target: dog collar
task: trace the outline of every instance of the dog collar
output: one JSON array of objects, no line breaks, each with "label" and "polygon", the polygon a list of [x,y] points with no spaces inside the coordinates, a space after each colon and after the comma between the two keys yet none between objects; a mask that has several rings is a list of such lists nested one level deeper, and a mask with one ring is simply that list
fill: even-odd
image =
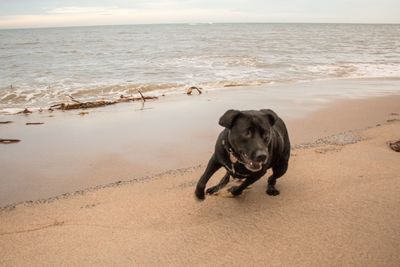
[{"label": "dog collar", "polygon": [[234,163],[233,164],[238,162],[239,160],[240,159],[236,156],[234,155],[236,154],[238,154],[233,151],[233,149],[225,142],[225,138],[223,141],[222,139],[222,144],[226,151],[228,152],[230,161],[232,162],[230,163]]},{"label": "dog collar", "polygon": [[225,140],[225,139],[222,140],[222,144],[225,149],[228,153],[231,167],[229,168],[228,166],[224,165],[224,166],[228,171],[232,173],[233,176],[237,175],[236,174],[243,177],[249,177],[249,175],[247,175],[241,174],[236,172],[234,164],[238,163],[242,163],[239,159],[235,154],[238,154],[233,151],[233,150],[227,143]]},{"label": "dog collar", "polygon": [[230,162],[231,164],[231,168],[230,168],[227,166],[224,167],[229,171],[230,171],[234,176],[236,172],[235,171],[234,164],[238,162],[239,160],[234,154],[234,153],[231,147],[226,144],[225,139],[222,140],[222,145],[228,153]]}]

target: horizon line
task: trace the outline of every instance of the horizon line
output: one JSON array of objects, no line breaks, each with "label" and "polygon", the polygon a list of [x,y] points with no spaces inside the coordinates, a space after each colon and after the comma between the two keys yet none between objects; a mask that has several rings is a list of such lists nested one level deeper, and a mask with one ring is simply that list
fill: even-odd
[{"label": "horizon line", "polygon": [[136,26],[159,25],[195,25],[199,24],[203,25],[226,24],[330,24],[335,25],[333,24],[348,25],[400,25],[400,22],[395,23],[381,22],[373,22],[375,23],[367,22],[176,22],[176,23],[173,22],[169,23],[143,23],[121,24],[104,24],[82,25],[58,26],[49,26],[27,27],[12,27],[4,28],[0,27],[0,30],[24,30],[47,29],[69,28],[90,27],[97,27],[118,26]]}]

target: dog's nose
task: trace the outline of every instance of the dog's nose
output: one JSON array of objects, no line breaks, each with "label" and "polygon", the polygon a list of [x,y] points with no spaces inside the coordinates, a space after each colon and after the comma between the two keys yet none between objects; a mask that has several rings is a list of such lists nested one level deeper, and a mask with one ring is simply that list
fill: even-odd
[{"label": "dog's nose", "polygon": [[259,162],[265,162],[267,158],[267,153],[262,151],[257,151],[255,157],[256,161]]}]

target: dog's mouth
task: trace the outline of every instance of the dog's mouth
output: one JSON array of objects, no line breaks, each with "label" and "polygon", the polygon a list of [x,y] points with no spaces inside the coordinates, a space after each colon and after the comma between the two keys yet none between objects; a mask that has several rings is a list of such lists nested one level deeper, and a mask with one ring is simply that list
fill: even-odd
[{"label": "dog's mouth", "polygon": [[256,172],[261,170],[263,166],[264,162],[262,162],[250,160],[246,154],[242,154],[242,157],[244,165],[249,171]]},{"label": "dog's mouth", "polygon": [[250,162],[245,164],[245,167],[249,170],[253,172],[256,172],[261,170],[262,168],[262,163],[254,161],[250,161]]}]

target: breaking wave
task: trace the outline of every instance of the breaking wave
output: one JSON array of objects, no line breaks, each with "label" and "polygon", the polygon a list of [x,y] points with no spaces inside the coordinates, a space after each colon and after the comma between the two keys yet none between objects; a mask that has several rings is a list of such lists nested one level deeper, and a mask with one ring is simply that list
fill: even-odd
[{"label": "breaking wave", "polygon": [[140,90],[154,95],[183,93],[188,86],[199,86],[205,89],[263,86],[280,83],[335,79],[358,78],[375,78],[379,77],[400,78],[400,25],[334,25],[300,24],[199,24],[195,26],[183,25],[148,25],[93,27],[26,30],[0,30],[0,111],[27,107],[31,108],[46,107],[66,100],[70,96],[83,101],[104,98],[113,98],[122,95],[135,95]]}]

